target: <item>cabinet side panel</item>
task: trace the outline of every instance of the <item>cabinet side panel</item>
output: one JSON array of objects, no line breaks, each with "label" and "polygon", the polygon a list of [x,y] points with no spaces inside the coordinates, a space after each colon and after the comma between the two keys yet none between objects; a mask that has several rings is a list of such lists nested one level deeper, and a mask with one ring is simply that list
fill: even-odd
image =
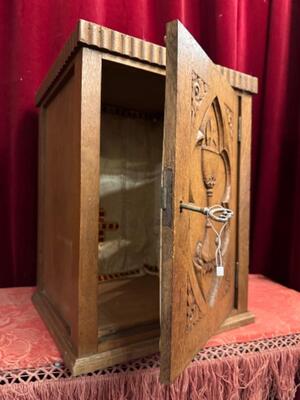
[{"label": "cabinet side panel", "polygon": [[78,267],[79,226],[80,184],[80,162],[79,151],[80,147],[79,126],[79,116],[76,116],[76,90],[74,70],[73,67],[60,83],[57,89],[43,106],[41,115],[40,136],[40,152],[39,225],[39,288],[48,299],[58,314],[66,324],[67,329],[71,334],[73,316],[72,307],[76,293],[76,283],[74,279],[74,272]]},{"label": "cabinet side panel", "polygon": [[44,240],[44,218],[45,202],[44,198],[45,188],[44,186],[45,182],[45,171],[44,167],[45,163],[45,136],[44,132],[46,127],[45,124],[45,110],[42,106],[39,111],[39,125],[38,148],[38,214],[37,237],[37,285],[39,290],[43,290],[43,262]]},{"label": "cabinet side panel", "polygon": [[101,89],[101,52],[83,47],[76,62],[76,69],[81,70],[80,89],[80,113],[81,117],[80,126],[80,163],[81,167],[80,174],[80,231],[79,266],[77,279],[79,283],[78,290],[78,329],[74,334],[74,339],[78,344],[78,355],[83,355],[97,351],[98,345],[98,310],[97,306],[98,290],[98,281],[97,277],[98,267],[98,233],[99,211],[100,133]]},{"label": "cabinet side panel", "polygon": [[237,297],[237,306],[238,312],[246,312],[248,307],[248,281],[249,259],[249,238],[250,216],[250,191],[251,169],[251,125],[252,103],[252,96],[247,94],[241,94],[240,105],[240,140],[239,163],[239,203],[238,208],[239,212],[238,241],[238,265],[237,284],[238,288]]}]

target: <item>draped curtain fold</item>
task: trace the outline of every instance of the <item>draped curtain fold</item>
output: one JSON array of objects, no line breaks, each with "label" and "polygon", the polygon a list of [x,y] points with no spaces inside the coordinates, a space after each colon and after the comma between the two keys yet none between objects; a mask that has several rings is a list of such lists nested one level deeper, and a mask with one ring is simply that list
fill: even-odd
[{"label": "draped curtain fold", "polygon": [[293,0],[78,0],[12,0],[0,2],[0,49],[1,53],[0,72],[0,188],[0,248],[2,272],[0,276],[0,287],[35,285],[36,273],[37,174],[37,147],[38,115],[34,105],[35,92],[79,18],[86,19],[134,36],[163,45],[166,22],[177,18],[188,28],[214,62],[257,76],[259,80],[259,93],[254,99],[253,128],[251,247],[250,271],[265,274],[287,285],[300,290],[300,248],[298,244],[300,215],[300,161],[297,155],[300,150],[299,92],[300,86],[299,70],[300,66],[299,42],[300,26],[300,1]]}]

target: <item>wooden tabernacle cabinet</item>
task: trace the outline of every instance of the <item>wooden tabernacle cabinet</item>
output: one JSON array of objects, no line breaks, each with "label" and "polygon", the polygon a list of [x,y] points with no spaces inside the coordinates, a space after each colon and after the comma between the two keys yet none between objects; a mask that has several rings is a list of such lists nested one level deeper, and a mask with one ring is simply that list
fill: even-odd
[{"label": "wooden tabernacle cabinet", "polygon": [[[74,375],[89,372],[161,350],[161,382],[171,382],[182,371],[209,337],[219,331],[252,322],[254,318],[247,308],[251,123],[251,95],[257,92],[257,78],[215,65],[181,23],[174,21],[167,25],[166,48],[81,20],[42,84],[37,95],[37,103],[40,108],[39,137],[38,268],[38,285],[33,301],[56,341],[64,359]],[[233,210],[234,214],[227,225],[206,215],[214,204]],[[221,241],[215,234],[222,229]],[[202,208],[202,213],[193,210],[198,207]]]}]

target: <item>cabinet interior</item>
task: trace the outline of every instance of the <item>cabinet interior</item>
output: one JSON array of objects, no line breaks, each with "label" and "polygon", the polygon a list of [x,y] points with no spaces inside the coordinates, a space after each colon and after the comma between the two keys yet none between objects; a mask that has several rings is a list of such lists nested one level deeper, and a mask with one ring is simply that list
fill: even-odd
[{"label": "cabinet interior", "polygon": [[98,334],[99,352],[155,336],[159,336],[159,274],[160,252],[160,205],[163,129],[165,76],[120,63],[103,60],[102,67],[101,117],[100,146],[100,192],[98,263]]}]

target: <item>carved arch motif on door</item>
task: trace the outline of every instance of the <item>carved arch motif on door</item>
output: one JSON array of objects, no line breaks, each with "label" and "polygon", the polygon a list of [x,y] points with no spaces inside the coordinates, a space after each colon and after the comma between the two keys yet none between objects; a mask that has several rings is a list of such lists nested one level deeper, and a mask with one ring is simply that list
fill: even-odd
[{"label": "carved arch motif on door", "polygon": [[[192,163],[192,168],[197,170],[198,181],[190,184],[190,201],[202,207],[208,207],[218,203],[228,208],[231,192],[231,175],[230,150],[227,144],[232,140],[233,122],[233,113],[225,103],[222,108],[217,95],[208,105],[201,123],[196,126],[197,115],[201,102],[204,102],[208,87],[198,74],[193,71],[192,76],[191,117],[192,137],[194,141],[192,147],[193,159],[198,161]],[[196,315],[192,320],[200,318],[206,314],[205,308],[213,306],[217,298],[225,296],[230,287],[230,279],[225,267],[225,276],[221,279],[215,275],[215,260],[216,236],[209,220],[203,221],[204,216],[199,216],[202,220],[203,229],[198,231],[196,241],[195,236],[191,239],[192,263],[192,269],[190,273],[197,279],[188,278],[188,297],[191,298],[191,293],[199,291],[193,286],[193,282],[197,282],[206,307],[198,303],[198,308],[194,306]],[[230,224],[225,229],[222,236],[222,254],[224,258],[229,245],[230,235]],[[220,230],[221,224],[214,223],[216,228]],[[197,196],[200,186],[202,190],[201,196]],[[227,141],[224,140],[227,133]],[[195,185],[199,186],[195,191]],[[191,306],[187,313],[191,312]],[[194,296],[197,301],[197,296]]]}]

